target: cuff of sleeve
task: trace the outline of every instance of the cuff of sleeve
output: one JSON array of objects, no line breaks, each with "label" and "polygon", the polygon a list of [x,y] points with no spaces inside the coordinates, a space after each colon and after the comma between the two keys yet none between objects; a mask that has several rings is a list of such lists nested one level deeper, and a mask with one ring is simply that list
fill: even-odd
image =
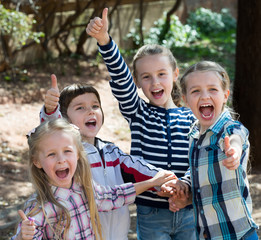
[{"label": "cuff of sleeve", "polygon": [[108,36],[110,37],[110,42],[106,45],[102,45],[102,46],[97,43],[98,46],[101,51],[106,51],[111,49],[113,45],[113,41],[111,37],[112,36]]}]

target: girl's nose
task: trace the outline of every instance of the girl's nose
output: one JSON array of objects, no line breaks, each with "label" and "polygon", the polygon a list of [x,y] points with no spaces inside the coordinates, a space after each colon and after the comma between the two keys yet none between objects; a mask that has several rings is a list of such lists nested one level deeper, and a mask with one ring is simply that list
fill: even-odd
[{"label": "girl's nose", "polygon": [[209,97],[209,93],[206,91],[202,91],[201,96],[202,99],[208,99]]},{"label": "girl's nose", "polygon": [[159,79],[156,77],[152,77],[152,83],[155,85],[159,83]]},{"label": "girl's nose", "polygon": [[57,161],[60,165],[61,164],[65,162],[65,156],[61,154],[57,156]]}]

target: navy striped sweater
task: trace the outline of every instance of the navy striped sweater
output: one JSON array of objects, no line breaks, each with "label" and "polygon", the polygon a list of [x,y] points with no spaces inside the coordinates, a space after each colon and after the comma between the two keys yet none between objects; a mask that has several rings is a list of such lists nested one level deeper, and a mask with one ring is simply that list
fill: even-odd
[{"label": "navy striped sweater", "polygon": [[[130,71],[127,65],[124,61],[115,42],[112,39],[108,45],[99,46],[99,51],[102,55],[111,77],[110,83],[113,94],[119,102],[119,107],[122,114],[128,122],[131,132],[131,155],[141,156],[149,163],[157,167],[173,171],[179,177],[183,177],[189,166],[188,157],[189,140],[188,135],[192,122],[196,119],[190,109],[184,107],[168,109],[151,105],[138,96],[137,89]],[[155,192],[147,191],[136,197],[136,203],[143,205],[168,209],[169,205],[166,198],[158,197]]]}]

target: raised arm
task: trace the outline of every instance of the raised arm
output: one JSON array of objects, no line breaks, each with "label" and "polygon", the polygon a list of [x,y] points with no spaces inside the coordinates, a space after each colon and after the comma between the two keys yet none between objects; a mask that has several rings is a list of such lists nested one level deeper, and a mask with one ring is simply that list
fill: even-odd
[{"label": "raised arm", "polygon": [[127,65],[122,57],[118,48],[114,41],[109,37],[108,30],[108,21],[107,17],[108,9],[103,9],[102,19],[97,17],[91,20],[89,24],[87,25],[86,32],[97,40],[99,45],[99,51],[101,54],[111,77],[110,85],[112,90],[113,95],[115,96],[118,101],[120,105],[120,110],[124,117],[129,121],[130,121],[129,117],[137,112],[137,108],[139,107],[139,101],[140,99],[137,92],[137,88],[135,84],[131,73]]}]

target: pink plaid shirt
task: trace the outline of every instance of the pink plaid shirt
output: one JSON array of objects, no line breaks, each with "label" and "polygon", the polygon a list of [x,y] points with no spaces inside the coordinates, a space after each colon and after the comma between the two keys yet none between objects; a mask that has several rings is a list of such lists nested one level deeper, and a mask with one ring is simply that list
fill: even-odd
[{"label": "pink plaid shirt", "polygon": [[[90,214],[88,201],[81,187],[77,183],[73,183],[70,189],[56,187],[52,186],[55,198],[68,209],[71,217],[71,223],[69,231],[66,237],[61,237],[64,239],[87,239],[94,240],[95,236],[93,230],[90,219]],[[136,195],[135,189],[132,183],[122,184],[113,188],[106,186],[99,185],[94,182],[93,184],[95,191],[96,202],[99,211],[109,211],[134,202]],[[60,210],[52,203],[49,202],[44,205],[44,208],[48,221],[41,210],[37,215],[33,216],[35,219],[36,231],[33,239],[55,239],[54,231],[51,229],[56,227]],[[26,214],[36,205],[36,193],[29,198],[27,202],[30,206],[26,208],[25,212]],[[21,229],[21,223],[20,223],[17,230],[17,234],[11,239],[14,239],[19,233]]]}]

